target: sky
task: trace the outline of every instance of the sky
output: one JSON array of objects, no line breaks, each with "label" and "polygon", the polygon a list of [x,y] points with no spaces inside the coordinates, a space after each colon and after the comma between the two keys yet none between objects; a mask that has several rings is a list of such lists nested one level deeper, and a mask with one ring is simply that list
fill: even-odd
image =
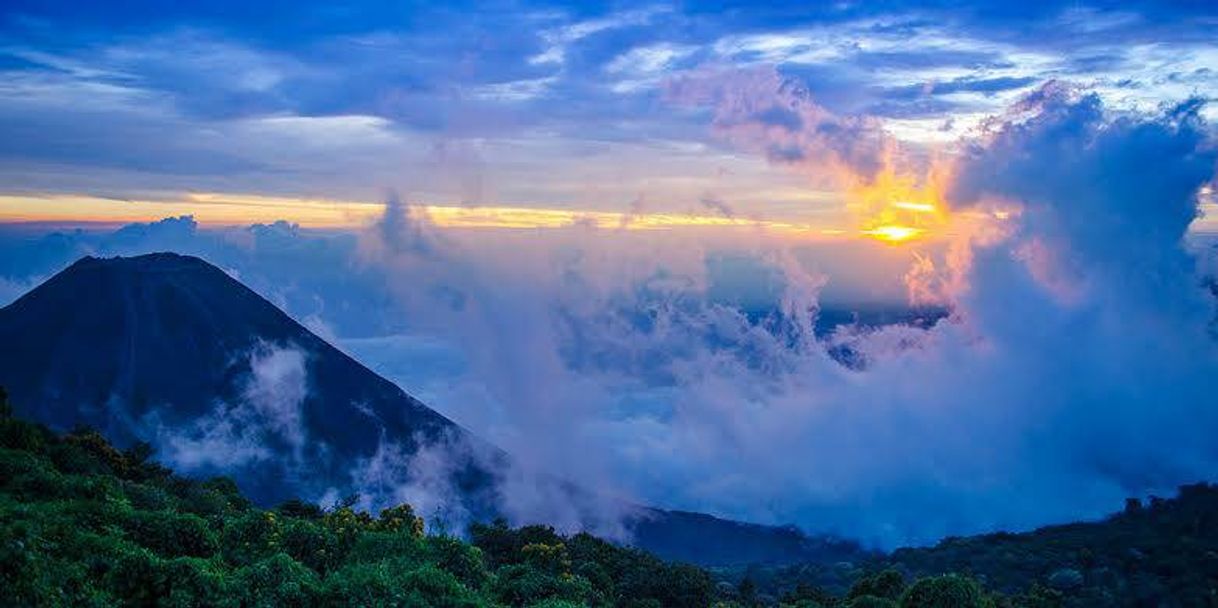
[{"label": "sky", "polygon": [[[170,250],[202,256],[259,292],[317,333],[527,465],[643,503],[850,536],[883,547],[1095,517],[1120,508],[1125,497],[1171,493],[1178,484],[1218,479],[1216,310],[1218,10],[1212,2],[776,3],[578,5],[525,3],[347,5],[130,2],[104,7],[16,0],[0,9],[0,300],[7,303],[79,257]],[[292,409],[307,386],[307,360],[284,343],[265,353],[233,354],[291,369],[286,394],[267,401]],[[554,520],[546,500],[521,495],[522,520]],[[258,454],[258,445],[234,445],[228,454]],[[427,462],[443,461],[445,446],[432,446]]]},{"label": "sky", "polygon": [[1096,91],[1114,108],[1147,108],[1193,96],[1218,95],[1218,54],[1212,42],[1215,13],[1210,2],[1146,3],[1008,2],[952,3],[777,3],[763,9],[744,3],[591,5],[531,3],[284,3],[280,4],[128,2],[117,8],[86,3],[14,1],[0,9],[0,218],[10,221],[37,219],[127,221],[191,214],[204,223],[244,224],[285,219],[309,226],[359,224],[368,220],[391,187],[416,204],[560,211],[558,217],[532,218],[525,223],[567,222],[571,211],[672,213],[716,217],[726,209],[751,219],[794,222],[811,232],[856,229],[843,204],[840,183],[806,179],[737,147],[711,127],[712,104],[683,98],[673,85],[693,74],[732,69],[771,71],[836,116],[873,120],[899,141],[946,146],[1048,79],[1072,81]]}]

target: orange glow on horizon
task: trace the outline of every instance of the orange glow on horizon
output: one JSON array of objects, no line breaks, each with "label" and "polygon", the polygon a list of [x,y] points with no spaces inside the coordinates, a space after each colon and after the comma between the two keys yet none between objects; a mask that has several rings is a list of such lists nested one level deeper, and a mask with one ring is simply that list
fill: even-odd
[{"label": "orange glow on horizon", "polygon": [[[70,224],[118,224],[155,221],[168,217],[190,215],[203,226],[240,226],[284,220],[308,228],[363,228],[375,222],[384,212],[384,203],[220,193],[189,193],[175,198],[122,200],[83,195],[0,195],[0,223],[31,222]],[[441,229],[556,229],[585,226],[608,230],[655,231],[682,229],[755,229],[798,238],[817,239],[868,238],[894,244],[927,235],[925,226],[880,214],[872,221],[852,228],[795,221],[682,213],[642,213],[505,206],[470,207],[447,205],[422,205],[410,207],[412,214]],[[890,205],[904,214],[930,214],[935,208],[910,195]]]}]

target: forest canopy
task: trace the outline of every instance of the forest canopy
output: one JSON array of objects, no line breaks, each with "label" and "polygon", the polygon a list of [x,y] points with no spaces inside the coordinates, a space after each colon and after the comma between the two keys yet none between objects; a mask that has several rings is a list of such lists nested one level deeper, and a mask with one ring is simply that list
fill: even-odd
[{"label": "forest canopy", "polygon": [[[1123,605],[1172,596],[1212,603],[1218,561],[1212,523],[1218,491],[1198,485],[1176,501],[1157,501],[1148,507],[1132,501],[1126,512],[1097,528],[1070,528],[1070,534],[995,535],[949,540],[934,548],[902,550],[868,564],[837,564],[716,572],[668,561],[585,534],[564,535],[547,526],[509,527],[504,521],[472,525],[464,537],[425,533],[424,521],[406,503],[373,514],[357,510],[352,499],[324,507],[296,499],[265,510],[245,499],[231,479],[187,479],[156,463],[147,444],[120,451],[95,430],[80,428],[65,434],[16,418],[0,391],[0,604],[12,606],[262,606],[545,607],[603,606],[654,607],[759,606],[885,608],[1092,605]],[[1122,525],[1117,532],[1104,535],[1104,555],[1086,549],[1099,531]],[[998,584],[1007,595],[984,588],[982,579]],[[1165,534],[1159,520],[1169,523],[1173,535]],[[1180,507],[1201,501],[1203,509]],[[952,571],[971,571],[975,579]]]}]

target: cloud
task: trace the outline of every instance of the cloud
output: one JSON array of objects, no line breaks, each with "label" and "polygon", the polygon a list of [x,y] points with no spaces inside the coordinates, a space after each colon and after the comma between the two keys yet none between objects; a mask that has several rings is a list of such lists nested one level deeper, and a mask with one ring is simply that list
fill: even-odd
[{"label": "cloud", "polygon": [[26,292],[42,282],[47,277],[35,277],[29,280],[10,280],[0,276],[0,307],[6,306],[10,303],[14,301]]},{"label": "cloud", "polygon": [[736,145],[760,151],[772,162],[799,167],[811,173],[845,172],[866,182],[881,170],[889,142],[879,123],[869,118],[837,116],[815,102],[808,91],[792,80],[785,79],[772,68],[763,67],[747,70],[708,70],[680,76],[669,81],[666,86],[666,94],[674,103],[713,107],[715,129]]},{"label": "cloud", "polygon": [[375,511],[404,503],[409,504],[425,519],[430,530],[460,533],[466,529],[472,518],[468,506],[472,499],[456,484],[462,473],[476,461],[475,448],[456,435],[451,434],[426,442],[421,435],[405,441],[395,440],[381,436],[374,454],[356,463],[350,471],[353,487],[358,498],[357,506],[365,510]]},{"label": "cloud", "polygon": [[[439,404],[464,403],[453,412],[532,467],[643,502],[858,536],[882,545],[932,541],[944,535],[1027,527],[1105,514],[1129,495],[1170,491],[1175,485],[1218,475],[1218,454],[1207,439],[1216,429],[1208,380],[1218,371],[1218,353],[1209,330],[1215,307],[1182,242],[1196,209],[1198,189],[1213,178],[1215,151],[1193,103],[1152,115],[1109,112],[1097,98],[1053,85],[1038,92],[992,124],[954,165],[947,195],[957,213],[985,216],[944,253],[921,257],[910,287],[932,278],[953,312],[938,323],[845,327],[822,339],[814,326],[825,278],[809,273],[773,241],[750,252],[775,278],[768,308],[717,299],[707,250],[684,251],[671,242],[624,245],[620,236],[572,229],[580,244],[541,249],[503,244],[453,248],[434,260],[450,272],[422,275],[389,257],[378,260],[413,294],[439,283],[460,296],[457,308],[411,299],[415,317],[432,317],[468,361],[450,391],[436,393]],[[731,106],[760,125],[784,131],[809,121],[757,117],[752,101]]]},{"label": "cloud", "polygon": [[[212,411],[183,427],[169,428],[151,420],[160,457],[173,467],[188,472],[233,472],[257,463],[277,459],[273,464],[289,469],[300,466],[308,438],[302,418],[302,406],[308,394],[307,353],[295,347],[259,344],[245,357],[250,371],[236,402],[218,402]],[[280,461],[279,454],[292,454],[290,460]]]},{"label": "cloud", "polygon": [[[1217,94],[1208,7],[1143,4],[1112,10],[1050,2],[1028,7],[918,5],[828,5],[798,13],[754,7],[720,14],[691,6],[599,11],[570,7],[512,6],[472,11],[413,6],[409,18],[390,10],[341,11],[307,2],[285,8],[272,32],[242,11],[152,7],[101,14],[93,10],[65,11],[53,6],[6,5],[0,12],[0,33],[6,40],[0,90],[0,176],[11,190],[136,192],[153,190],[178,193],[204,189],[375,201],[383,187],[398,187],[430,202],[469,200],[621,209],[645,189],[652,200],[696,202],[719,165],[759,183],[771,178],[754,165],[723,158],[674,166],[673,149],[714,143],[697,118],[658,105],[660,85],[699,65],[775,69],[836,116],[868,115],[880,122],[921,119],[937,126],[1000,110],[1018,95],[1053,77],[1088,81],[1109,104],[1145,109],[1170,98]],[[483,171],[459,165],[437,168],[427,151],[438,145],[483,149]],[[923,143],[941,138],[934,129],[895,124],[894,137]],[[483,196],[471,197],[464,186],[476,172]],[[800,148],[776,145],[774,157],[791,156]],[[839,120],[843,141],[861,134]],[[610,179],[601,178],[605,166],[617,169]],[[1044,35],[1066,30],[1086,35]]]}]

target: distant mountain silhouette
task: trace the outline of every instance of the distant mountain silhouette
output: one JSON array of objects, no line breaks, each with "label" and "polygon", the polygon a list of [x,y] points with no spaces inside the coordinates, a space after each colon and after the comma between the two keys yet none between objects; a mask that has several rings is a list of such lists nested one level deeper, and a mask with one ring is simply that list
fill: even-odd
[{"label": "distant mountain silhouette", "polygon": [[[192,445],[204,455],[195,473],[231,475],[247,495],[267,506],[295,496],[318,499],[325,492],[339,497],[369,483],[392,484],[376,466],[386,441],[407,456],[432,442],[461,445],[478,455],[439,469],[473,518],[495,517],[498,472],[510,463],[510,457],[428,407],[309,331],[262,297],[211,264],[194,257],[161,253],[128,258],[83,258],[0,311],[0,386],[6,387],[19,414],[61,430],[84,424],[96,428],[121,447],[145,440],[157,446]],[[733,522],[699,514],[638,508],[627,523],[637,545],[665,557],[713,565],[842,558],[858,551],[854,544],[812,539],[794,530]],[[351,472],[363,462],[372,479],[354,480]],[[280,366],[272,356],[276,351],[293,353]],[[259,423],[276,432],[250,434]],[[570,486],[572,493],[587,499],[592,493]],[[300,378],[291,375],[293,364],[307,370]]]}]

